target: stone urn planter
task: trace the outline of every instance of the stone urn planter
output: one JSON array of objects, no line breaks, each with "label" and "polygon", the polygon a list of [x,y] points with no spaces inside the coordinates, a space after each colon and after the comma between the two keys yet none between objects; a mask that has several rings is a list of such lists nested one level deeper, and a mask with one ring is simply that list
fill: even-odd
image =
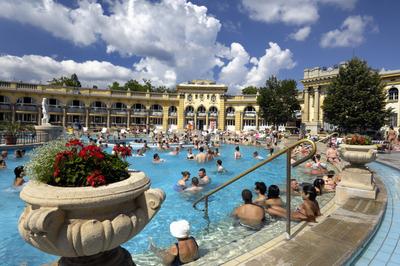
[{"label": "stone urn planter", "polygon": [[377,147],[374,145],[357,145],[341,144],[339,148],[340,157],[345,161],[349,163],[349,165],[345,166],[341,174],[342,179],[336,190],[336,202],[343,205],[348,198],[357,197],[375,199],[376,197],[376,188],[371,171],[364,165],[371,162],[372,162],[376,159]]},{"label": "stone urn planter", "polygon": [[376,155],[377,149],[376,145],[357,145],[341,144],[339,149],[340,157],[344,160],[348,162],[352,165],[356,165],[361,166],[371,162],[375,160],[376,159]]},{"label": "stone urn planter", "polygon": [[29,182],[20,195],[27,205],[19,220],[18,228],[21,235],[26,241],[35,247],[47,253],[62,256],[57,265],[134,265],[130,254],[119,246],[139,233],[158,211],[165,197],[164,191],[157,189],[150,189],[150,179],[142,172],[131,172],[129,178],[122,181],[98,187],[57,187],[33,181]]}]

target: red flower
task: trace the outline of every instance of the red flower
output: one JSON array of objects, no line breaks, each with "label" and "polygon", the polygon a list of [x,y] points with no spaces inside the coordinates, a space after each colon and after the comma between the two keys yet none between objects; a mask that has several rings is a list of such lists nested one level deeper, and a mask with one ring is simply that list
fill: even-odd
[{"label": "red flower", "polygon": [[88,176],[87,175],[87,179],[86,183],[91,186],[94,187],[106,184],[105,176],[103,175],[102,174],[99,170],[96,170],[93,172]]},{"label": "red flower", "polygon": [[94,145],[88,145],[90,146],[83,147],[83,149],[79,152],[78,156],[86,160],[91,157],[94,157],[100,160],[104,159],[105,156],[101,149],[101,148],[98,147]]},{"label": "red flower", "polygon": [[83,147],[83,145],[81,141],[77,139],[72,139],[68,142],[67,142],[65,146],[67,147],[71,147],[78,146]]}]

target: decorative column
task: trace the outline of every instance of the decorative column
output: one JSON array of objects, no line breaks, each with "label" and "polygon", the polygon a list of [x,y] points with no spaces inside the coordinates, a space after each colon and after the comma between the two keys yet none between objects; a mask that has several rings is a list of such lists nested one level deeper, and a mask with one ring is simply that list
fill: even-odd
[{"label": "decorative column", "polygon": [[12,110],[11,115],[11,119],[12,123],[15,123],[16,119],[16,104],[14,103],[15,104],[11,104],[11,112]]},{"label": "decorative column", "polygon": [[210,113],[208,112],[206,112],[206,128],[208,131],[209,127],[209,117]]},{"label": "decorative column", "polygon": [[319,88],[315,88],[314,93],[314,120],[315,122],[319,122],[320,99],[320,90]]},{"label": "decorative column", "polygon": [[107,128],[110,128],[111,122],[111,109],[109,108],[107,108]]},{"label": "decorative column", "polygon": [[169,107],[167,106],[163,106],[163,111],[162,122],[163,130],[166,131],[168,130],[168,119],[169,115],[168,110],[169,112]]},{"label": "decorative column", "polygon": [[194,130],[197,130],[197,113],[195,110],[194,114],[194,118],[193,125]]},{"label": "decorative column", "polygon": [[90,113],[89,111],[90,107],[86,107],[85,110],[85,126],[88,130],[89,128],[89,117]]},{"label": "decorative column", "polygon": [[127,129],[131,128],[130,127],[130,122],[131,110],[131,106],[127,106]]},{"label": "decorative column", "polygon": [[223,95],[220,95],[219,100],[220,102],[219,107],[217,121],[218,119],[218,125],[217,125],[219,130],[225,130],[225,116],[226,112],[225,107],[225,99]]},{"label": "decorative column", "polygon": [[37,111],[37,125],[41,125],[42,108],[41,106],[38,106]]},{"label": "decorative column", "polygon": [[257,111],[256,114],[256,130],[259,130],[259,115]]},{"label": "decorative column", "polygon": [[177,107],[177,126],[178,130],[184,130],[184,123],[185,119],[184,108],[184,103],[185,95],[183,94],[181,94],[177,97],[179,97],[179,103]]},{"label": "decorative column", "polygon": [[68,108],[65,106],[62,107],[63,112],[62,121],[62,125],[65,129],[66,127],[66,123],[67,113],[66,109]]},{"label": "decorative column", "polygon": [[236,131],[240,131],[240,127],[241,121],[240,123],[241,119],[241,115],[240,111],[235,111],[235,129]]},{"label": "decorative column", "polygon": [[309,90],[310,89],[306,88],[304,90],[304,107],[302,120],[303,124],[304,122],[308,122],[309,120]]}]

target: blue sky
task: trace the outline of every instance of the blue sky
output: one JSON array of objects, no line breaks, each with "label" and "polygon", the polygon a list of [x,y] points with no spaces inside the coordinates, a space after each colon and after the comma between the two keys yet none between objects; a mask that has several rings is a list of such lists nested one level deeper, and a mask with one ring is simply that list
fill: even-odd
[{"label": "blue sky", "polygon": [[140,80],[144,78],[152,80],[154,84],[171,86],[191,79],[206,78],[229,85],[230,93],[238,93],[242,87],[252,85],[261,86],[272,73],[281,78],[291,78],[299,81],[302,77],[304,68],[319,66],[330,66],[351,58],[353,54],[367,60],[372,67],[379,69],[400,69],[400,55],[398,51],[400,18],[397,13],[400,8],[400,1],[390,0],[375,1],[355,0],[196,0],[189,1],[177,0],[96,1],[92,0],[74,1],[60,0],[14,1],[0,0],[0,36],[5,36],[0,43],[0,80],[20,80],[44,83],[53,77],[77,73],[84,85],[105,87],[116,80],[122,83],[131,78]]}]

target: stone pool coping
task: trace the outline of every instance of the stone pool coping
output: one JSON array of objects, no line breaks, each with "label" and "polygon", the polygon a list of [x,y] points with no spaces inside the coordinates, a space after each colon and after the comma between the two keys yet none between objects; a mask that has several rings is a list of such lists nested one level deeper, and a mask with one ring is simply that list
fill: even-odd
[{"label": "stone pool coping", "polygon": [[[259,247],[224,263],[225,266],[242,265],[250,266],[267,265],[342,265],[348,263],[360,253],[377,231],[381,223],[386,208],[387,200],[387,192],[385,186],[379,178],[376,178],[376,184],[379,190],[376,200],[362,199],[350,199],[342,206],[335,205],[334,198],[321,209],[323,216],[318,218],[316,223],[309,223],[303,222],[292,228],[292,240],[286,240],[285,233]],[[389,163],[378,158],[377,162],[389,165]],[[399,167],[392,167],[399,170]],[[338,167],[342,168],[343,164]]]},{"label": "stone pool coping", "polygon": [[302,223],[296,226],[295,236],[289,241],[285,240],[285,236],[283,235],[263,245],[224,264],[225,266],[240,265],[252,266],[261,265],[275,265],[279,264],[296,265],[342,265],[347,263],[362,251],[362,249],[369,241],[373,236],[379,227],[385,211],[387,202],[387,192],[383,183],[377,177],[376,184],[379,188],[379,192],[376,200],[362,199],[349,199],[344,206],[336,206],[333,200],[322,209],[323,216],[316,220],[319,222],[315,224]]}]

